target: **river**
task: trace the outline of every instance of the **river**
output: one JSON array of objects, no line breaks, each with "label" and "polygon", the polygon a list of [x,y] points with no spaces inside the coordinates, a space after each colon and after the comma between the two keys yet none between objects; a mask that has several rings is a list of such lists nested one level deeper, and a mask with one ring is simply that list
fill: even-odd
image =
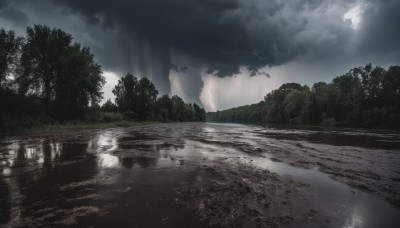
[{"label": "river", "polygon": [[57,133],[0,138],[0,225],[7,227],[68,226],[121,227],[292,227],[399,227],[400,220],[400,133],[389,131],[375,131],[348,129],[294,128],[271,127],[235,124],[195,123],[167,123],[125,128],[69,131]]}]

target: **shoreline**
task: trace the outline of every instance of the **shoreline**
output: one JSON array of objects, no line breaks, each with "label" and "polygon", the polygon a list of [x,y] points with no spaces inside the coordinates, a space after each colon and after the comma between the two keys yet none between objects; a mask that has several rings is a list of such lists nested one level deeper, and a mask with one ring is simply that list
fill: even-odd
[{"label": "shoreline", "polygon": [[84,130],[92,129],[93,130],[99,129],[118,128],[125,128],[137,126],[156,124],[162,122],[150,121],[116,121],[118,122],[102,123],[86,123],[82,122],[59,124],[45,124],[30,128],[23,128],[13,129],[9,131],[0,132],[0,137],[4,138],[7,137],[14,137],[30,135],[36,135],[52,133],[57,133],[69,131]]},{"label": "shoreline", "polygon": [[300,128],[303,129],[313,129],[317,128],[320,130],[352,130],[356,130],[377,131],[385,131],[400,132],[396,127],[390,128],[381,127],[373,128],[360,127],[350,126],[339,126],[341,125],[334,126],[330,126],[318,124],[302,124],[280,123],[267,123],[245,122],[222,122],[210,121],[206,121],[207,123],[226,124],[241,124],[245,125],[258,126],[272,128],[276,127],[281,128],[296,129]]},{"label": "shoreline", "polygon": [[[175,122],[143,121],[134,121],[125,120],[116,122],[100,123],[74,122],[60,124],[44,124],[29,128],[19,128],[5,131],[0,133],[0,138],[13,137],[23,136],[30,135],[36,135],[52,133],[58,133],[70,131],[83,130],[87,130],[91,129],[94,130],[120,128],[125,128],[137,126],[149,125],[161,123],[177,123]],[[314,129],[326,131],[336,130],[345,131],[367,131],[390,132],[400,132],[395,128],[365,128],[359,127],[337,126],[309,125],[311,124],[304,125],[300,124],[280,123],[253,123],[231,122],[222,122],[206,121],[203,123],[228,124],[241,124],[251,126],[258,126],[270,128],[304,129],[308,129],[312,130]]]}]

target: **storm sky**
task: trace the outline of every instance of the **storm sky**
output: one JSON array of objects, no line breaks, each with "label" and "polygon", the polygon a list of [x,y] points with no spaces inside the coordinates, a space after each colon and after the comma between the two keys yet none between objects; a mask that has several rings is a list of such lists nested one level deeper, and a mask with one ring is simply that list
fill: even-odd
[{"label": "storm sky", "polygon": [[76,41],[90,47],[98,63],[102,65],[107,82],[104,88],[105,98],[112,98],[111,90],[119,78],[129,72],[139,77],[147,77],[153,81],[161,94],[180,95],[185,101],[200,103],[209,111],[220,110],[246,104],[254,103],[262,100],[266,93],[286,82],[295,82],[311,85],[318,81],[331,81],[333,77],[347,72],[350,68],[371,62],[375,65],[386,66],[400,64],[400,0],[394,0],[231,0],[100,0],[96,1],[82,0],[0,0],[0,27],[13,30],[20,36],[25,36],[26,27],[39,24],[60,28],[72,34]]}]

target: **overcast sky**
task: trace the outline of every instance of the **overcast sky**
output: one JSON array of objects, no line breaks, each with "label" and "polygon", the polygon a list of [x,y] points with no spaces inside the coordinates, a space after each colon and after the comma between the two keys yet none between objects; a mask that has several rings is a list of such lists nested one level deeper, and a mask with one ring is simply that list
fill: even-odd
[{"label": "overcast sky", "polygon": [[220,110],[246,104],[254,103],[262,100],[266,93],[286,82],[295,82],[311,85],[318,81],[331,81],[333,77],[347,72],[350,68],[371,62],[375,65],[387,66],[400,64],[400,0],[394,0],[194,0],[101,0],[97,1],[81,0],[0,0],[0,26],[7,30],[14,30],[18,35],[25,36],[26,27],[36,24],[42,24],[63,29],[73,35],[76,41],[90,47],[95,56],[95,60],[102,65],[107,82],[104,88],[105,99],[112,97],[111,90],[119,78],[129,72],[141,77],[147,77],[155,83],[161,94],[177,94],[186,101],[200,103],[209,111]]}]

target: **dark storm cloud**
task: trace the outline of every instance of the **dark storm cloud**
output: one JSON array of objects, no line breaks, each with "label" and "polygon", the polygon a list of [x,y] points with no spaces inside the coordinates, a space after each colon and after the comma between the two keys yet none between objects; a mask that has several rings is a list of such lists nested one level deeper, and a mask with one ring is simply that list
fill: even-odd
[{"label": "dark storm cloud", "polygon": [[29,19],[27,15],[23,12],[16,8],[11,6],[8,6],[8,1],[0,1],[0,12],[3,18],[10,20],[17,24],[25,24]]},{"label": "dark storm cloud", "polygon": [[1,1],[0,2],[0,8],[1,8],[6,5],[7,5],[9,0],[3,0]]},{"label": "dark storm cloud", "polygon": [[[229,75],[236,72],[241,64],[254,70],[265,65],[278,65],[286,62],[297,55],[306,52],[314,42],[312,40],[292,39],[305,30],[308,22],[307,15],[301,14],[319,6],[322,1],[300,1],[293,3],[286,3],[279,1],[199,0],[144,0],[128,1],[124,0],[100,1],[64,0],[60,0],[74,12],[84,15],[90,23],[112,27],[116,24],[122,25],[130,31],[140,35],[151,42],[175,49],[179,52],[192,56],[200,60],[208,67],[210,72],[217,70],[220,76]],[[347,31],[333,31],[338,33]],[[343,37],[339,33],[338,38]]]},{"label": "dark storm cloud", "polygon": [[[312,61],[323,58],[327,55],[343,57],[343,53],[352,48],[361,54],[370,54],[375,55],[377,51],[386,52],[380,45],[398,49],[398,29],[394,29],[398,20],[399,1],[379,1],[375,0],[365,1],[350,0],[332,1],[310,0],[289,1],[233,0],[141,0],[129,1],[125,0],[99,1],[95,2],[86,0],[58,0],[70,9],[71,13],[77,13],[85,17],[88,23],[113,29],[124,29],[135,36],[163,48],[164,52],[158,60],[167,63],[163,68],[171,67],[168,55],[171,49],[197,59],[198,63],[207,67],[209,73],[216,71],[219,76],[226,76],[237,72],[240,66],[245,66],[254,71],[263,66],[274,66],[286,63],[299,56],[305,56]],[[360,35],[354,40],[355,31],[343,21],[343,15],[353,4],[362,4],[367,6],[363,16],[363,21]]]},{"label": "dark storm cloud", "polygon": [[363,13],[363,19],[361,22],[361,27],[358,36],[358,50],[361,55],[372,55],[381,56],[385,54],[393,53],[395,56],[391,55],[395,61],[399,61],[400,49],[400,5],[400,1],[396,0],[372,0],[366,8],[366,9]]},{"label": "dark storm cloud", "polygon": [[[171,66],[170,53],[171,49],[194,58],[208,68],[210,72],[217,71],[221,77],[237,72],[240,66],[246,66],[253,70],[266,65],[272,66],[286,63],[298,56],[307,55],[318,58],[325,53],[340,53],[350,45],[354,45],[360,53],[399,49],[399,29],[395,29],[399,19],[400,2],[395,0],[378,1],[374,0],[365,1],[349,0],[333,1],[311,0],[288,1],[236,0],[114,0],[110,1],[66,0],[44,1],[37,1],[33,10],[39,10],[38,3],[48,2],[56,6],[65,6],[63,14],[76,14],[84,18],[88,26],[101,26],[107,31],[114,31],[119,38],[121,47],[115,48],[137,52],[133,61],[131,54],[119,54],[124,57],[119,59],[116,55],[103,56],[105,62],[125,61],[127,66],[135,61],[143,74],[149,71],[145,61],[164,62],[164,66],[156,67],[160,74],[167,74]],[[342,21],[343,12],[354,3],[362,3],[368,6],[364,12],[362,24],[357,40],[349,43],[355,32]],[[28,18],[23,12],[7,6],[11,1],[1,0],[0,5],[3,16],[15,21],[24,21]],[[105,43],[112,38],[97,33],[94,40]],[[49,22],[54,18],[48,18]],[[133,40],[134,44],[128,44]],[[146,56],[148,52],[153,54]],[[128,34],[128,38],[123,36]]]}]

